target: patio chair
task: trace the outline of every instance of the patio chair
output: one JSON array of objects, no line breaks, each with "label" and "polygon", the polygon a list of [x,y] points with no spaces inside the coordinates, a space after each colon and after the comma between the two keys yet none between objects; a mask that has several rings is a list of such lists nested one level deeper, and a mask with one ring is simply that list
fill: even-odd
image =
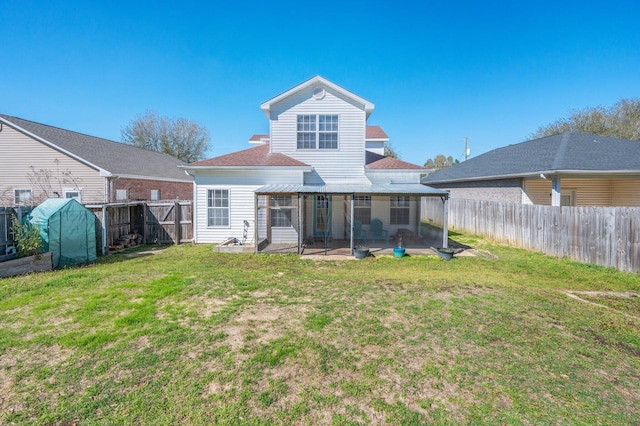
[{"label": "patio chair", "polygon": [[389,235],[388,230],[383,229],[383,224],[381,220],[377,219],[373,219],[370,226],[371,242],[373,243],[377,240],[385,241],[389,245]]},{"label": "patio chair", "polygon": [[353,224],[353,236],[354,244],[356,241],[360,241],[364,244],[366,244],[366,240],[367,232],[362,229],[362,224],[360,220],[354,219]]}]

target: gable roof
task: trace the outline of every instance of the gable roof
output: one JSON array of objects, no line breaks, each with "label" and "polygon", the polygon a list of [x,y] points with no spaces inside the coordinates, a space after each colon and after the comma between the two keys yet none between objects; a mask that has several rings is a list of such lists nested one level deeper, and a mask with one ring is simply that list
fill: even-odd
[{"label": "gable roof", "polygon": [[422,179],[423,183],[431,184],[440,183],[536,176],[543,174],[640,174],[640,141],[636,141],[570,132],[558,134],[499,148],[430,175]]},{"label": "gable roof", "polygon": [[370,151],[366,151],[365,164],[365,168],[371,170],[415,170],[426,171],[426,169],[420,166],[390,157],[387,157]]},{"label": "gable roof", "polygon": [[389,139],[388,135],[384,132],[380,126],[372,126],[368,125],[366,126],[365,137],[366,139],[371,140],[369,139],[387,140]]},{"label": "gable roof", "polygon": [[299,167],[310,168],[310,166],[281,153],[274,153],[270,152],[270,144],[266,143],[265,144],[213,158],[196,162],[181,166],[181,168],[186,169],[221,167]]},{"label": "gable roof", "polygon": [[174,157],[161,153],[140,148],[133,146],[71,131],[6,115],[0,113],[0,121],[16,130],[41,142],[97,170],[103,175],[111,175],[123,177],[139,177],[167,180],[192,181],[192,177],[188,176],[177,166],[187,164]]},{"label": "gable roof", "polygon": [[362,105],[367,117],[370,115],[374,108],[374,104],[333,83],[318,75],[292,88],[261,104],[261,108],[265,114],[269,117],[271,106],[296,93],[309,87],[316,85],[321,85],[333,90],[350,99],[356,103]]}]

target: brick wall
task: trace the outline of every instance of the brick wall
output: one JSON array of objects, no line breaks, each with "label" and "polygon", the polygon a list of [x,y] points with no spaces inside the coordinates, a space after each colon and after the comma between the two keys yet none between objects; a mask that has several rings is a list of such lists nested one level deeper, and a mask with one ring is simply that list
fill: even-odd
[{"label": "brick wall", "polygon": [[450,191],[450,198],[454,199],[467,199],[483,201],[496,201],[521,204],[523,195],[521,179],[515,178],[513,179],[507,179],[483,181],[440,184],[430,184],[429,186]]},{"label": "brick wall", "polygon": [[[112,180],[113,186],[113,190],[111,197],[111,202],[142,200],[151,200],[151,190],[160,190],[160,199],[165,200],[189,200],[193,201],[193,182],[180,182],[153,180],[139,179],[120,178]],[[117,198],[118,190],[126,190],[126,199],[124,200]]]}]

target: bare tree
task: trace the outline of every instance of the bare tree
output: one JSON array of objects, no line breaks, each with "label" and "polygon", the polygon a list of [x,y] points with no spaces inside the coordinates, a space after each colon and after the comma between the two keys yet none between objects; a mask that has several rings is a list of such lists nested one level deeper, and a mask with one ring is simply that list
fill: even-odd
[{"label": "bare tree", "polygon": [[396,148],[390,143],[388,142],[384,144],[384,156],[397,159],[400,159],[400,152],[396,150]]},{"label": "bare tree", "polygon": [[207,129],[193,121],[183,118],[174,119],[159,115],[154,111],[148,111],[143,115],[139,115],[121,130],[122,142],[146,149],[168,154],[186,162],[192,162],[203,158],[209,146],[210,137]]},{"label": "bare tree", "polygon": [[425,162],[424,167],[429,169],[433,169],[434,171],[438,171],[451,166],[459,163],[459,160],[455,159],[451,156],[446,157],[442,154],[438,154],[433,159],[429,159]]},{"label": "bare tree", "polygon": [[530,136],[533,138],[539,138],[569,131],[634,140],[640,140],[640,98],[621,99],[609,109],[601,106],[595,107],[589,107],[582,110],[573,110],[568,117],[559,119],[554,122],[540,128]]}]

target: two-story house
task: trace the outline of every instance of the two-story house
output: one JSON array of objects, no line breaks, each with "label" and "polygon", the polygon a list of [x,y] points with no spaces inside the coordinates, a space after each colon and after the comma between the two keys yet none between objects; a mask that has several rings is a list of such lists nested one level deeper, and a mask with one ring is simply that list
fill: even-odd
[{"label": "two-story house", "polygon": [[[370,102],[321,77],[316,76],[263,103],[260,107],[269,120],[270,135],[253,135],[249,142],[255,146],[245,150],[181,166],[194,177],[194,234],[196,243],[220,243],[232,237],[258,251],[265,247],[291,247],[300,251],[304,244],[313,241],[343,241],[346,247],[368,244],[388,245],[394,244],[393,236],[401,232],[420,237],[420,197],[432,197],[446,209],[447,192],[420,185],[420,177],[427,171],[420,166],[384,156],[384,144],[389,139],[380,127],[365,124],[375,106]],[[437,244],[446,246],[446,229]]]}]

